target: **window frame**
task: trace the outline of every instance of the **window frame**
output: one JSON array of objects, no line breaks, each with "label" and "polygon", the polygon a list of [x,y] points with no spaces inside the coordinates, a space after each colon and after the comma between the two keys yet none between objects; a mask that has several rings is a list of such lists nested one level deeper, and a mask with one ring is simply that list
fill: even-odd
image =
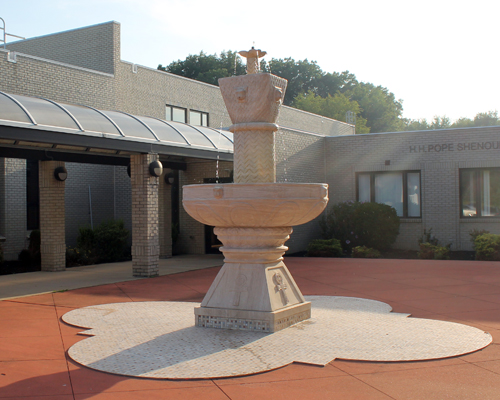
[{"label": "window frame", "polygon": [[[488,218],[488,219],[493,218],[499,219],[500,215],[481,215],[483,209],[482,205],[481,188],[482,187],[481,182],[482,181],[481,172],[487,170],[496,170],[500,173],[500,167],[482,167],[478,168],[459,168],[459,209],[460,219],[471,220],[469,219]],[[464,183],[463,172],[474,172],[473,183],[473,191],[474,199],[476,206],[476,214],[473,216],[470,215],[468,216],[463,215],[463,201],[462,190]]]},{"label": "window frame", "polygon": [[[421,170],[395,170],[393,171],[362,171],[356,172],[356,200],[359,201],[359,175],[370,175],[370,202],[375,203],[375,175],[386,174],[402,173],[402,186],[403,208],[403,215],[399,218],[410,219],[422,219],[422,175]],[[408,216],[408,173],[418,173],[419,177],[419,216]]]},{"label": "window frame", "polygon": [[[207,112],[191,109],[189,109],[189,124],[192,125],[196,126],[209,127],[209,113]],[[196,125],[192,124],[191,119],[191,113],[196,113],[200,114],[200,117],[201,125]],[[203,125],[203,116],[206,116],[206,125]]]},{"label": "window frame", "polygon": [[[176,122],[187,123],[187,108],[180,107],[167,104],[165,106],[165,114],[166,120],[172,122]],[[180,110],[183,111],[184,115],[184,121],[175,121],[173,118],[174,109]],[[167,118],[167,112],[169,108],[170,110],[170,118]]]}]

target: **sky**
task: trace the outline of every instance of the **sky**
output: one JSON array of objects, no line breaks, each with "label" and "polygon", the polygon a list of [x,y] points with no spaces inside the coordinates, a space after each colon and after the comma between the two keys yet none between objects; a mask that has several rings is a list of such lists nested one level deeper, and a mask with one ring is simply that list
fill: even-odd
[{"label": "sky", "polygon": [[[434,116],[446,116],[453,120],[463,117],[473,118],[479,112],[500,111],[500,96],[498,16],[500,12],[500,0],[420,0],[348,0],[340,1],[254,0],[245,2],[224,0],[0,0],[0,17],[5,20],[7,33],[30,38],[115,20],[121,24],[121,60],[155,68],[203,51],[211,55],[226,50],[248,50],[252,45],[268,52],[264,59],[291,57],[296,60],[316,61],[324,72],[350,71],[361,81],[385,87],[403,102],[403,118],[432,120]],[[16,39],[7,37],[8,42]]]}]

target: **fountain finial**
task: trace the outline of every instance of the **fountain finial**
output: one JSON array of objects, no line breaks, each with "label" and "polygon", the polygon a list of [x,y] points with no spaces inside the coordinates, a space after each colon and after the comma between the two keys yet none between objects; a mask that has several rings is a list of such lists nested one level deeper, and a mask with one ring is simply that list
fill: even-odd
[{"label": "fountain finial", "polygon": [[253,45],[250,50],[246,51],[241,51],[237,53],[247,59],[247,74],[255,74],[260,72],[260,68],[259,59],[263,57],[268,53],[259,49],[255,49]]}]

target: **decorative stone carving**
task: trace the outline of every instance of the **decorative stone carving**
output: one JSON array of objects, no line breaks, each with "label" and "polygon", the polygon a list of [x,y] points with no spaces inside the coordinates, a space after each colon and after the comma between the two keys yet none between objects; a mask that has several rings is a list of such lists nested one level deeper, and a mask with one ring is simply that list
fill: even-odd
[{"label": "decorative stone carving", "polygon": [[219,85],[233,125],[229,128],[234,134],[234,184],[191,185],[183,187],[183,204],[186,211],[194,218],[202,223],[216,227],[214,231],[223,244],[220,249],[225,255],[224,264],[199,307],[195,309],[195,321],[198,326],[204,327],[275,332],[311,317],[311,305],[304,298],[283,261],[283,255],[287,248],[284,244],[292,232],[292,226],[306,223],[319,215],[324,209],[328,201],[328,185],[321,184],[276,183],[274,132],[279,128],[276,124],[287,83],[284,79],[268,74],[258,73],[258,59],[266,53],[253,49],[239,53],[248,58],[247,68],[250,75],[219,79]]}]

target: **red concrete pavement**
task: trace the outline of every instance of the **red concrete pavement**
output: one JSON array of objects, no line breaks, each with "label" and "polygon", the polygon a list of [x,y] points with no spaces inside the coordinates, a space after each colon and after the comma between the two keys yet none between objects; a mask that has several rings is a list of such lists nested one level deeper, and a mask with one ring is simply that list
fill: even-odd
[{"label": "red concrete pavement", "polygon": [[156,300],[201,301],[219,268],[211,268],[155,278],[111,284],[57,293],[45,294],[0,301],[0,400],[49,400],[208,399],[274,399],[462,399],[500,400],[500,262],[294,258],[287,258],[286,262],[304,295],[327,295],[360,297],[383,301],[390,304],[396,312],[410,313],[415,317],[454,321],[477,327],[492,334],[494,342],[483,350],[463,356],[433,361],[384,363],[335,360],[325,367],[295,364],[270,372],[237,378],[206,380],[164,380],[136,379],[99,372],[80,366],[67,357],[66,350],[73,344],[86,337],[77,334],[81,329],[67,325],[60,320],[61,315],[75,308],[105,303]]}]

